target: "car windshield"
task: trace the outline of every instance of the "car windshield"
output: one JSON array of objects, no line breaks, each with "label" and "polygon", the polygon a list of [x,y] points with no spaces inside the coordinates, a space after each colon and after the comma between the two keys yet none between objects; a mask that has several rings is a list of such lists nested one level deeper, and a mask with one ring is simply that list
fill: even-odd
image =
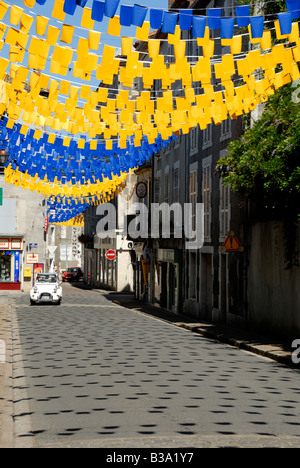
[{"label": "car windshield", "polygon": [[57,281],[57,276],[54,274],[51,275],[41,274],[37,276],[36,281],[36,282],[40,284],[43,283],[56,283]]},{"label": "car windshield", "polygon": [[66,271],[69,272],[75,273],[78,272],[78,268],[70,268]]}]

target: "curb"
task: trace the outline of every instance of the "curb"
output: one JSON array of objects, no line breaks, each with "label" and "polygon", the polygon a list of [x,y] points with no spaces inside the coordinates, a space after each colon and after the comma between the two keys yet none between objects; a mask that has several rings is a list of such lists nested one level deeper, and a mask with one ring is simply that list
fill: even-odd
[{"label": "curb", "polygon": [[[126,309],[148,316],[152,316],[159,320],[182,329],[186,330],[231,346],[272,360],[278,363],[291,367],[295,369],[299,369],[299,365],[293,363],[292,358],[292,351],[288,352],[279,347],[277,348],[270,344],[256,342],[256,344],[248,340],[237,338],[233,338],[222,332],[213,332],[202,328],[200,324],[184,323],[179,320],[183,318],[182,316],[178,316],[178,322],[169,321],[167,317],[160,316],[157,314],[152,314],[149,307],[148,311],[137,308],[128,308],[125,303],[114,299],[112,302]],[[154,306],[153,312],[156,311],[160,311],[162,315],[165,310]]]},{"label": "curb", "polygon": [[243,350],[271,359],[279,363],[287,365],[293,367],[297,367],[292,361],[291,354],[281,350],[275,351],[270,350],[265,348],[271,347],[268,345],[255,345],[240,339],[231,338],[224,334],[220,334],[209,332],[198,327],[194,327],[183,323],[180,327],[195,333],[199,334],[208,338],[213,339],[237,348]]},{"label": "curb", "polygon": [[13,408],[13,399],[14,401],[12,384],[13,374],[13,361],[12,338],[12,312],[13,306],[11,300],[7,298],[7,304],[4,306],[8,308],[4,320],[6,324],[3,328],[5,335],[4,344],[5,342],[5,353],[3,361],[1,364],[2,368],[1,371],[2,377],[2,388],[0,389],[0,393],[2,397],[2,413],[0,413],[0,448],[8,449],[9,448],[14,448],[14,431]]}]

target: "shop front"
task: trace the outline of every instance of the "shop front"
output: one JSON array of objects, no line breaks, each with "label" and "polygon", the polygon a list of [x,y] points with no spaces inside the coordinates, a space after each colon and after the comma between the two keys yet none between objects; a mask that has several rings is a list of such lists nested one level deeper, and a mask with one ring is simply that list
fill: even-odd
[{"label": "shop front", "polygon": [[[128,292],[133,291],[133,275],[134,277],[132,259],[133,251],[131,247],[129,247],[130,243],[120,235],[117,235],[116,238],[112,238],[100,239],[97,235],[94,239],[95,257],[94,280],[94,286],[96,287],[119,292]],[[115,251],[115,258],[110,259],[106,254],[110,251]]]},{"label": "shop front", "polygon": [[0,237],[0,291],[10,291],[8,290],[16,291],[20,291],[22,286],[22,273],[21,269],[22,265],[23,239],[22,237]]}]

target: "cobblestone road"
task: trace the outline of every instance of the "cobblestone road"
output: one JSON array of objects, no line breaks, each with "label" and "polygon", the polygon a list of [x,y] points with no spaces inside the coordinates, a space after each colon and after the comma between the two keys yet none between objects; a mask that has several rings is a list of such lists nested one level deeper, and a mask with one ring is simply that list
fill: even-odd
[{"label": "cobblestone road", "polygon": [[28,306],[28,296],[17,296],[13,316],[14,392],[17,447],[189,447],[300,447],[300,398],[299,371],[200,336],[111,303],[100,292],[81,291],[66,285],[63,306]]}]

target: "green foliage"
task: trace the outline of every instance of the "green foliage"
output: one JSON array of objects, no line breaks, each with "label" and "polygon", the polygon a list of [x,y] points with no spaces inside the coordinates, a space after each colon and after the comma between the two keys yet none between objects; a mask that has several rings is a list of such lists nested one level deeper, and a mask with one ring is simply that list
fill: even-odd
[{"label": "green foliage", "polygon": [[[265,15],[270,15],[274,14],[275,15],[281,12],[285,12],[286,10],[286,0],[278,0],[273,2],[269,2],[264,4],[261,0],[254,0],[251,4],[251,14],[253,14],[256,5],[260,6],[263,5]],[[249,5],[249,0],[239,0],[238,3],[240,5]]]},{"label": "green foliage", "polygon": [[300,105],[293,102],[292,97],[294,90],[290,84],[281,89],[272,96],[266,106],[262,116],[239,140],[231,142],[228,148],[228,156],[219,161],[216,170],[224,178],[224,183],[231,186],[232,190],[242,197],[253,200],[264,205],[265,209],[278,211],[285,209],[294,209],[300,215],[300,205],[293,206],[299,200],[300,186]]},{"label": "green foliage", "polygon": [[230,186],[233,191],[244,200],[250,200],[256,209],[256,215],[260,220],[275,219],[281,219],[288,223],[287,230],[292,235],[291,231],[300,217],[300,104],[295,101],[295,89],[290,85],[286,85],[278,91],[270,98],[260,119],[237,140],[230,143],[228,149],[228,155],[218,161],[216,172],[222,177],[225,184]]}]

